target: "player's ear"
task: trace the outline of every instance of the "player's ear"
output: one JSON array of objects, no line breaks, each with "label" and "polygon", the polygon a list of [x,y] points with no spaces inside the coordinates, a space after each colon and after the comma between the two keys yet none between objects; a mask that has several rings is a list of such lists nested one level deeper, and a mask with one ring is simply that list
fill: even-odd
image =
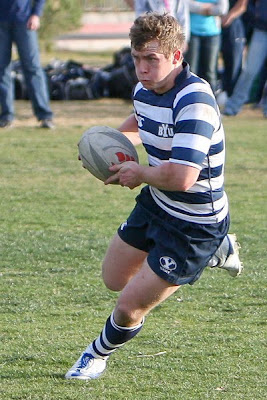
[{"label": "player's ear", "polygon": [[181,50],[177,49],[174,53],[173,63],[175,64],[179,63],[180,65],[182,58],[182,54]]}]

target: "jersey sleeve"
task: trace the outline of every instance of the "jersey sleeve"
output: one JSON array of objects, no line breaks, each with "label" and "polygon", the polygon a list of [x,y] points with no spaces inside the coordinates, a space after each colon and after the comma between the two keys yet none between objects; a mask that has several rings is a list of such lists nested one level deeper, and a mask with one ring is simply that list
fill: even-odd
[{"label": "jersey sleeve", "polygon": [[186,95],[179,99],[174,109],[174,135],[172,143],[172,148],[170,161],[173,162],[192,166],[201,170],[203,167],[203,163],[209,152],[211,144],[211,140],[214,133],[218,128],[219,120],[216,102],[213,96],[209,93],[197,91],[186,94]]}]

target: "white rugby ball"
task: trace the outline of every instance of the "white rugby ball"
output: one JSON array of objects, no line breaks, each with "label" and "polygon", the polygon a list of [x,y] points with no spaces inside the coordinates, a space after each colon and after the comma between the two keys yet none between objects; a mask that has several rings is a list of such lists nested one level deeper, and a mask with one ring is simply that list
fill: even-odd
[{"label": "white rugby ball", "polygon": [[120,164],[126,161],[134,161],[139,163],[138,155],[134,146],[126,136],[116,129],[106,126],[94,126],[84,132],[78,144],[79,156],[84,167],[93,175],[102,181],[104,181],[113,174],[109,169],[109,167],[115,164]]}]

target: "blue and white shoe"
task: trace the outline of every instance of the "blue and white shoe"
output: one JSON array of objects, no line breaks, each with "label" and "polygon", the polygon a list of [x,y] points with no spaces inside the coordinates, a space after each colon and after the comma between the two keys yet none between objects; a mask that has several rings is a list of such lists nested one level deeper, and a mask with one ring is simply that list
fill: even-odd
[{"label": "blue and white shoe", "polygon": [[106,359],[100,358],[95,358],[89,353],[84,352],[70,370],[66,373],[65,378],[68,379],[77,379],[84,380],[97,379],[104,371],[106,367]]}]

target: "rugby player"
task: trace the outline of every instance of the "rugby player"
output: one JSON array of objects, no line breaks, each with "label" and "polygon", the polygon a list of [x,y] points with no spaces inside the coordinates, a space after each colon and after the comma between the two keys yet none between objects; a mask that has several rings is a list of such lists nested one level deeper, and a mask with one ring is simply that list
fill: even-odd
[{"label": "rugby player", "polygon": [[235,235],[228,234],[229,224],[228,202],[224,187],[225,139],[219,110],[209,84],[190,72],[189,66],[183,61],[184,36],[181,26],[174,17],[168,14],[148,13],[137,18],[130,30],[130,35],[132,54],[139,83],[135,87],[133,95],[134,114],[130,115],[120,128],[136,144],[141,140],[147,153],[148,166],[140,165],[132,161],[112,166],[113,175],[104,183],[109,184],[118,180],[121,185],[131,189],[145,184],[137,198],[135,207],[127,220],[122,223],[110,244],[103,262],[103,280],[108,289],[120,292],[117,302],[101,333],[86,349],[64,377],[76,379],[94,379],[101,375],[111,354],[140,332],[147,314],[154,308],[178,290],[181,285],[196,283],[206,266],[219,267],[228,270],[233,277],[241,273],[242,266],[239,257]]}]

